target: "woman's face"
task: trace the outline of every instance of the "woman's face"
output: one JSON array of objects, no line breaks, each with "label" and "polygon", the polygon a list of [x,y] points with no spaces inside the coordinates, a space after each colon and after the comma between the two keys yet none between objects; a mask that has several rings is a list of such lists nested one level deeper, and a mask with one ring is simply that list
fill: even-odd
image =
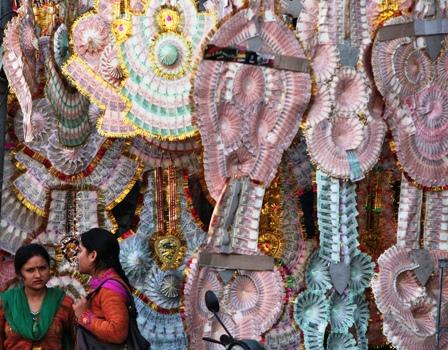
[{"label": "woman's face", "polygon": [[50,278],[50,267],[47,261],[41,256],[34,256],[27,261],[22,267],[20,271],[21,276],[25,287],[34,290],[40,290],[46,287],[46,285]]},{"label": "woman's face", "polygon": [[96,256],[96,252],[94,251],[89,253],[87,249],[81,243],[79,244],[78,259],[79,271],[82,273],[87,274],[91,274],[94,270],[94,263]]}]

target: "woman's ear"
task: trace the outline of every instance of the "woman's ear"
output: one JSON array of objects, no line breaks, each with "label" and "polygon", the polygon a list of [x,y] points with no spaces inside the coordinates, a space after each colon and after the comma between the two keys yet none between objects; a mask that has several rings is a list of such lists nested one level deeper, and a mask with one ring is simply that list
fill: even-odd
[{"label": "woman's ear", "polygon": [[97,255],[97,253],[94,249],[92,252],[90,252],[88,256],[90,261],[93,263],[96,259]]}]

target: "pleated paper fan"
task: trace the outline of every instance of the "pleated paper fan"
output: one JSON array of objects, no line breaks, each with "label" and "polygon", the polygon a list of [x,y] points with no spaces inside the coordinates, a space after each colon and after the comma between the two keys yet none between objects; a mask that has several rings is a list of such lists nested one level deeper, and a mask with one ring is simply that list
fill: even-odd
[{"label": "pleated paper fan", "polygon": [[353,301],[353,297],[349,294],[340,294],[334,291],[330,298],[330,319],[329,319],[332,331],[338,333],[346,333],[350,327],[354,324],[354,314],[356,307]]},{"label": "pleated paper fan", "polygon": [[352,68],[345,67],[341,69],[332,81],[335,98],[335,109],[340,113],[350,113],[367,110],[367,106],[369,99],[369,95],[368,91],[369,87],[366,82],[367,78],[365,75]]},{"label": "pleated paper fan", "polygon": [[330,305],[329,301],[324,294],[310,291],[305,291],[299,295],[295,302],[294,313],[294,317],[296,321],[305,333],[306,332],[312,329],[314,325],[321,325],[325,324],[329,321],[330,315]]},{"label": "pleated paper fan", "polygon": [[417,299],[423,295],[423,288],[419,285],[415,276],[413,275],[412,270],[418,267],[409,257],[409,250],[393,246],[382,254],[378,260],[379,270],[379,274],[372,279],[372,289],[374,293],[377,306],[380,311],[384,314],[391,311],[399,314],[405,310],[409,310],[411,302]]},{"label": "pleated paper fan", "polygon": [[310,290],[314,290],[322,292],[325,292],[331,288],[332,284],[330,275],[329,270],[329,264],[327,260],[322,259],[317,251],[310,257],[308,264],[305,275],[307,287]]},{"label": "pleated paper fan", "polygon": [[282,313],[284,293],[283,281],[278,273],[269,271],[241,272],[230,285],[229,294],[230,301],[228,306],[237,313],[241,315],[238,319],[245,319],[256,320],[256,326],[260,333],[263,333],[271,328],[276,322]]},{"label": "pleated paper fan", "polygon": [[18,10],[18,16],[12,18],[5,30],[3,43],[4,51],[2,59],[3,68],[9,83],[15,91],[19,104],[23,112],[23,122],[24,126],[23,133],[23,137],[26,142],[33,141],[34,133],[31,127],[32,103],[32,94],[36,92],[37,86],[36,72],[38,47],[38,39],[35,30],[35,23],[32,5],[30,1],[26,1]]},{"label": "pleated paper fan", "polygon": [[305,48],[309,51],[313,50],[317,43],[317,37],[319,30],[319,7],[317,2],[310,0],[304,0],[302,3],[302,10],[297,21],[296,30],[301,42]]},{"label": "pleated paper fan", "polygon": [[311,157],[321,170],[332,176],[339,178],[347,178],[351,177],[355,180],[371,169],[375,164],[380,154],[386,128],[384,122],[379,119],[372,120],[368,125],[364,125],[359,119],[343,115],[337,115],[331,121],[326,119],[311,128],[305,133],[309,152]]},{"label": "pleated paper fan", "polygon": [[361,252],[352,258],[350,265],[350,273],[351,275],[349,283],[349,287],[354,294],[363,293],[365,289],[369,286],[373,273],[374,265],[375,265],[370,256],[362,252]]},{"label": "pleated paper fan", "polygon": [[354,303],[356,307],[354,314],[354,317],[355,325],[357,329],[357,333],[363,333],[365,334],[369,325],[369,305],[367,300],[364,294],[359,294],[361,295],[357,295],[354,299]]},{"label": "pleated paper fan", "polygon": [[344,333],[344,334],[332,332],[329,336],[328,338],[327,345],[327,350],[357,350],[359,349],[354,338],[353,337],[350,333]]},{"label": "pleated paper fan", "polygon": [[[40,99],[35,99],[33,102],[33,108],[31,122],[31,128],[35,134],[32,141],[26,144],[37,147],[43,142],[47,140],[52,131],[53,128],[56,128],[56,118],[48,100],[44,98]],[[24,142],[23,114],[22,110],[19,110],[14,119],[14,128],[15,134],[20,142]]]},{"label": "pleated paper fan", "polygon": [[[317,44],[312,50],[312,63],[313,71],[316,76],[317,81],[321,83],[330,80],[334,76],[338,66],[339,60],[339,56],[336,48],[334,45],[326,44]],[[321,85],[322,89],[325,85]]]},{"label": "pleated paper fan", "polygon": [[[445,101],[447,96],[446,90],[440,86],[433,84],[406,101],[408,107],[404,111],[403,120],[398,120],[398,124],[393,130],[393,134],[396,144],[396,150],[399,161],[408,175],[418,183],[424,186],[431,187],[439,187],[447,184],[446,177],[448,173],[448,167],[444,166],[448,153],[448,144],[445,137],[448,127],[448,105]],[[411,116],[414,131],[408,130],[400,125],[408,122],[405,115]]]},{"label": "pleated paper fan", "polygon": [[146,304],[140,299],[134,296],[136,307],[138,313],[137,322],[141,333],[151,344],[151,349],[160,350],[170,349],[177,350],[184,350],[187,346],[187,336],[185,332],[180,313],[168,314],[159,313],[150,306]]},{"label": "pleated paper fan", "polygon": [[120,242],[120,261],[125,272],[130,281],[133,286],[140,289],[146,276],[147,276],[153,263],[151,257],[148,241],[137,235],[135,235]]},{"label": "pleated paper fan", "polygon": [[326,328],[326,323],[321,324],[310,324],[307,330],[304,330],[304,339],[305,349],[310,349],[323,350],[325,349],[324,344]]},{"label": "pleated paper fan", "polygon": [[180,304],[181,288],[183,280],[181,272],[173,270],[164,271],[160,270],[158,266],[154,264],[148,274],[143,284],[143,288],[142,290],[146,296],[150,298],[152,302],[161,308],[170,310],[178,308]]},{"label": "pleated paper fan", "polygon": [[[434,272],[429,279],[425,287],[429,297],[435,299],[433,300],[438,300],[439,296],[439,269],[435,268]],[[448,259],[448,252],[440,250],[431,250],[430,252],[434,267],[437,267],[440,259]],[[448,276],[444,274],[443,279],[442,300],[443,304],[448,302]]]},{"label": "pleated paper fan", "polygon": [[69,34],[66,25],[62,23],[58,27],[54,33],[53,38],[53,42],[54,58],[56,63],[58,67],[62,66],[68,58],[70,54],[69,51]]}]

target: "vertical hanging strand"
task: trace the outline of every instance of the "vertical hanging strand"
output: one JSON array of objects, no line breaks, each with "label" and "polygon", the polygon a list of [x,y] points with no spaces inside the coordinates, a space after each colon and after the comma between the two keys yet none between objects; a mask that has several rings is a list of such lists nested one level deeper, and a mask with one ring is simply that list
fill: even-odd
[{"label": "vertical hanging strand", "polygon": [[154,171],[156,190],[156,219],[157,231],[159,232],[163,232],[165,231],[164,222],[164,206],[163,183],[163,173],[161,168],[156,168]]},{"label": "vertical hanging strand", "polygon": [[167,191],[168,195],[169,211],[168,218],[169,216],[169,230],[170,234],[174,234],[178,231],[177,228],[178,217],[177,208],[177,186],[176,182],[177,180],[176,171],[176,167],[170,166],[167,171],[168,173],[168,187]]}]

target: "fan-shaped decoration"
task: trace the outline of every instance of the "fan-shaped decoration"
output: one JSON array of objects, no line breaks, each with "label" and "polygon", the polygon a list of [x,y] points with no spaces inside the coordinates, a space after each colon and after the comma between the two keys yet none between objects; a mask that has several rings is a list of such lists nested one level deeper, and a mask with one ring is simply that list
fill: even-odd
[{"label": "fan-shaped decoration", "polygon": [[109,44],[104,50],[101,55],[100,60],[100,67],[99,65],[100,72],[106,81],[116,87],[119,87],[122,82],[125,78],[125,72],[120,63],[120,60],[118,56],[117,49],[113,44]]},{"label": "fan-shaped decoration", "polygon": [[58,67],[61,67],[69,57],[69,36],[67,28],[65,24],[58,25],[58,27],[53,36],[53,42],[54,58],[56,63]]},{"label": "fan-shaped decoration", "polygon": [[308,126],[312,127],[316,125],[320,122],[327,119],[330,115],[333,109],[334,103],[334,95],[333,90],[326,87],[323,85],[313,97],[311,105],[306,115],[306,122]]},{"label": "fan-shaped decoration", "polygon": [[379,270],[378,276],[374,277],[372,281],[372,287],[378,308],[383,314],[387,312],[392,311],[398,314],[404,310],[409,309],[411,301],[423,295],[423,289],[419,285],[415,277],[411,271],[419,266],[410,259],[407,249],[400,248],[393,246],[382,254],[378,260]]},{"label": "fan-shaped decoration", "polygon": [[120,261],[125,272],[134,287],[141,288],[144,279],[149,272],[152,262],[150,258],[149,244],[147,240],[143,240],[140,236],[135,235],[124,240],[120,244]]},{"label": "fan-shaped decoration", "polygon": [[369,308],[369,304],[364,294],[360,294],[354,298],[354,302],[356,307],[354,314],[355,328],[356,326],[357,341],[361,349],[366,350],[368,347],[368,340],[366,334],[369,326],[370,326],[369,322],[370,318]]},{"label": "fan-shaped decoration", "polygon": [[312,325],[320,325],[325,324],[329,321],[330,317],[330,305],[329,301],[324,294],[316,292],[309,291],[305,291],[299,295],[295,303],[294,312],[294,317],[296,321],[302,329],[307,332],[312,330]]},{"label": "fan-shaped decoration", "polygon": [[327,350],[355,350],[359,349],[354,338],[353,337],[350,333],[344,333],[344,334],[332,332],[329,337],[328,340],[327,346]]},{"label": "fan-shaped decoration", "polygon": [[[301,116],[309,99],[310,78],[308,74],[228,62],[205,60],[200,65],[194,88],[194,99],[197,111],[197,120],[204,147],[204,164],[206,180],[212,197],[217,199],[227,178],[238,169],[241,175],[247,175],[268,185],[274,176],[274,171],[280,160],[281,153],[288,146],[297,130]],[[298,57],[303,57],[303,50],[286,27],[278,19],[262,22],[258,35],[262,43],[260,48],[261,52]],[[220,47],[233,46],[248,47],[256,26],[253,21],[247,21],[248,10],[244,10],[231,17],[215,35],[210,43]],[[221,120],[235,120],[231,116],[235,109],[222,109],[229,103],[240,110],[239,115],[244,117],[240,122],[243,127],[238,130],[234,124],[226,123],[239,133],[234,135],[223,132]],[[236,150],[235,142],[228,144],[230,134],[233,140],[241,140]],[[225,82],[225,87],[220,88],[221,82]],[[263,105],[258,104],[263,101]]]},{"label": "fan-shaped decoration", "polygon": [[366,77],[351,68],[345,67],[339,71],[337,76],[333,80],[335,95],[335,109],[341,113],[348,113],[352,112],[363,111],[367,109],[367,104],[369,99],[368,92],[368,86],[366,82]]},{"label": "fan-shaped decoration", "polygon": [[328,261],[321,258],[318,252],[315,252],[310,258],[306,272],[306,283],[309,290],[316,290],[321,292],[325,292],[332,287],[331,279],[329,271],[329,266]]},{"label": "fan-shaped decoration", "polygon": [[342,178],[346,178],[351,177],[356,180],[374,166],[380,154],[385,132],[385,124],[379,119],[372,120],[369,124],[365,125],[359,120],[347,116],[339,115],[334,118],[334,123],[328,120],[324,120],[306,132],[307,141],[311,157],[321,168],[325,172],[335,177]]},{"label": "fan-shaped decoration", "polygon": [[161,308],[170,310],[173,309],[178,309],[180,303],[180,299],[182,280],[182,274],[176,271],[161,271],[155,264],[148,273],[148,274],[143,284],[143,291],[147,297],[151,299],[152,302]]},{"label": "fan-shaped decoration", "polygon": [[[52,129],[56,127],[56,122],[53,110],[48,100],[49,99],[35,99],[33,102],[31,123],[31,127],[34,134],[33,141],[28,144],[33,147],[39,147],[43,141],[46,141],[51,133]],[[14,119],[14,127],[15,133],[19,141],[22,142],[24,141],[23,134],[24,136],[23,121],[23,114],[21,110],[19,110],[16,115]]]},{"label": "fan-shaped decoration", "polygon": [[319,3],[311,0],[305,0],[301,3],[303,7],[301,12],[297,21],[297,26],[296,30],[301,41],[304,46],[307,50],[311,50],[316,47],[318,47],[317,42],[317,37],[319,30]]},{"label": "fan-shaped decoration", "polygon": [[[193,2],[189,0],[184,0],[170,6],[161,1],[157,1],[145,6],[141,13],[126,12],[121,20],[112,21],[114,12],[104,6],[105,0],[97,3],[96,12],[76,22],[73,31],[75,52],[76,56],[65,66],[65,71],[88,96],[107,111],[98,125],[100,132],[109,136],[132,136],[137,133],[152,137],[168,140],[181,140],[195,135],[197,131],[192,124],[189,98],[191,87],[191,77],[201,53],[201,49],[208,34],[215,27],[215,18],[209,13],[198,13]],[[104,99],[104,93],[91,85],[99,79],[114,98]],[[76,74],[86,62],[93,71],[86,71],[83,77]],[[97,67],[92,58],[101,56],[104,58],[99,60],[101,77],[95,73]],[[120,62],[104,61],[108,55],[114,55],[115,49]],[[120,79],[121,85],[115,92],[112,88]],[[125,120],[133,126],[126,128]],[[111,37],[114,32],[115,40]],[[125,75],[127,79],[121,80]]]},{"label": "fan-shaped decoration", "polygon": [[349,286],[351,290],[355,295],[359,293],[363,293],[365,289],[369,286],[373,273],[374,263],[369,255],[361,252],[352,258],[350,266],[350,270],[351,278],[350,276]]},{"label": "fan-shaped decoration", "polygon": [[346,333],[350,327],[354,324],[354,314],[356,306],[353,302],[353,297],[349,294],[340,294],[334,291],[330,298],[330,323],[332,331],[338,333]]},{"label": "fan-shaped decoration", "polygon": [[31,126],[32,104],[32,94],[36,92],[37,87],[36,70],[37,62],[38,40],[35,31],[35,26],[32,2],[28,0],[19,8],[17,17],[12,18],[5,31],[3,44],[4,50],[2,61],[3,67],[9,83],[16,94],[18,101],[23,112],[23,121],[24,127],[23,132],[23,137],[26,142],[31,142],[35,134]]},{"label": "fan-shaped decoration", "polygon": [[[330,80],[335,74],[337,70],[338,61],[339,59],[337,51],[335,47],[331,45],[318,45],[312,49],[312,65],[314,73],[319,83]],[[343,80],[339,82],[339,88],[344,88],[344,98],[340,98],[337,102],[341,103],[342,101],[346,101],[347,96],[353,93],[353,86],[350,86],[350,84],[359,85],[359,83],[355,77],[352,82],[343,75],[338,78]],[[363,91],[360,91],[359,97],[363,97],[362,96]],[[349,84],[349,86],[343,86],[344,82]],[[319,87],[325,90],[325,85]]]}]

